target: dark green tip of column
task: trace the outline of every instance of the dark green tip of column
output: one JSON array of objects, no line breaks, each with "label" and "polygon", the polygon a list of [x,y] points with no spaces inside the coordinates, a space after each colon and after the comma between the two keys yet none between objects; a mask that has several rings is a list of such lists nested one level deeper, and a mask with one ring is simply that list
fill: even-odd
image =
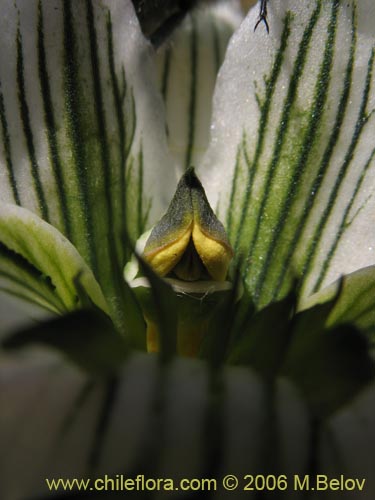
[{"label": "dark green tip of column", "polygon": [[195,173],[195,168],[191,165],[185,172],[180,181],[181,184],[191,189],[199,189],[204,191],[204,189],[200,181]]}]

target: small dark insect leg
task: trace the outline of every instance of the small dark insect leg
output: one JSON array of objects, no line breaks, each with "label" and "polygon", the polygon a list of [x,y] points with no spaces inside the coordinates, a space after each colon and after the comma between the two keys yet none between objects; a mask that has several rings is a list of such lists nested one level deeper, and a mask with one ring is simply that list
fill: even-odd
[{"label": "small dark insect leg", "polygon": [[264,23],[268,34],[269,32],[269,26],[267,20],[267,1],[269,0],[261,0],[260,7],[259,15],[258,19],[254,28],[254,32],[257,29],[258,25],[262,22]]}]

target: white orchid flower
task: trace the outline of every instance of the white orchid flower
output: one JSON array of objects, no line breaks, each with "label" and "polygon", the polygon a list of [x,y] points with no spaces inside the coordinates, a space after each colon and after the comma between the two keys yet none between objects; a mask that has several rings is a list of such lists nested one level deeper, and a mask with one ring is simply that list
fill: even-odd
[{"label": "white orchid flower", "polygon": [[[353,484],[364,498],[373,498],[375,490],[370,453],[374,445],[374,369],[369,346],[375,332],[375,231],[374,88],[375,6],[371,0],[269,0],[267,18],[270,31],[260,22],[258,5],[240,22],[239,6],[231,2],[199,9],[179,24],[169,41],[155,50],[142,33],[131,0],[3,0],[0,25],[0,290],[13,315],[1,324],[0,379],[0,498],[7,500],[47,497],[57,490],[50,479],[144,474],[150,478],[173,478],[175,490],[181,478],[222,477],[233,472],[243,482],[247,473],[285,474],[277,486],[291,492],[294,475],[311,475],[311,486],[318,470],[332,477],[343,474],[366,481]],[[11,319],[24,321],[19,302],[39,321],[14,333]],[[29,349],[34,342],[57,348],[74,366],[49,349]],[[137,352],[146,349],[145,322],[148,326],[148,349],[161,351],[159,356]],[[202,361],[176,358],[176,352],[202,357]],[[99,490],[93,480],[81,489]],[[142,242],[143,259],[133,255]],[[191,348],[191,336],[195,331],[197,340]],[[154,228],[147,242],[144,233]]]}]

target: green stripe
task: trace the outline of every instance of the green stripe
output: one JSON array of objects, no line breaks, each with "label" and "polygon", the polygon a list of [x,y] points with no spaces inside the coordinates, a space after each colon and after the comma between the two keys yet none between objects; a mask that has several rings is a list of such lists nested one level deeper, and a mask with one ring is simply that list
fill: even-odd
[{"label": "green stripe", "polygon": [[221,66],[221,64],[223,59],[223,55],[221,52],[220,41],[220,37],[217,25],[216,24],[214,16],[211,21],[212,23],[213,53],[215,65],[215,73],[217,74]]},{"label": "green stripe", "polygon": [[146,226],[147,228],[147,223],[149,219],[149,215],[152,207],[152,198],[151,198],[146,201],[143,201],[143,211],[142,228],[142,233],[145,232]]},{"label": "green stripe", "polygon": [[98,266],[95,250],[94,237],[94,229],[89,202],[87,168],[85,161],[84,145],[82,143],[82,139],[80,117],[78,111],[81,107],[78,85],[79,60],[77,62],[77,42],[75,33],[74,33],[71,0],[64,0],[63,6],[64,28],[63,38],[64,60],[64,85],[65,107],[68,125],[67,129],[70,144],[69,148],[72,152],[74,166],[79,186],[79,203],[85,226],[83,237],[85,241],[86,249],[80,249],[88,260],[89,265],[97,276]]},{"label": "green stripe", "polygon": [[44,116],[51,162],[52,171],[54,176],[61,213],[63,229],[62,230],[67,237],[71,239],[71,223],[66,196],[66,188],[62,171],[62,165],[58,149],[56,123],[51,95],[51,91],[49,83],[49,76],[48,72],[44,36],[44,21],[41,1],[39,1],[38,8],[38,63],[39,77],[41,89],[41,95],[44,111]]},{"label": "green stripe", "polygon": [[131,119],[126,121],[131,123],[131,129],[128,133],[129,138],[126,153],[126,172],[125,179],[127,199],[128,203],[126,217],[127,226],[126,233],[133,240],[137,239],[140,235],[139,231],[139,227],[145,225],[139,222],[140,220],[144,220],[140,210],[139,204],[145,204],[145,200],[139,200],[138,198],[140,183],[143,185],[143,172],[140,172],[140,168],[142,168],[143,162],[142,143],[138,146],[139,150],[137,153],[135,158],[130,154],[134,140],[137,123],[136,122],[136,117],[135,100],[132,88],[129,94],[129,102],[126,104],[131,108],[130,113]]},{"label": "green stripe", "polygon": [[350,92],[351,90],[354,58],[356,47],[356,41],[355,18],[353,12],[352,25],[352,36],[349,59],[346,68],[343,88],[334,125],[318,171],[308,192],[308,197],[303,208],[302,215],[297,227],[293,238],[289,246],[289,249],[276,282],[274,289],[273,300],[277,297],[283,284],[287,270],[288,270],[295,250],[306,226],[307,219],[315,205],[316,201],[329,167],[333,152],[337,143],[349,101]]},{"label": "green stripe", "polygon": [[[65,312],[66,309],[60,300],[54,300],[59,298],[53,295],[53,290],[51,286],[51,295],[45,295],[40,291],[40,287],[34,287],[28,284],[23,277],[22,279],[0,269],[0,276],[5,279],[17,288],[20,288],[24,290],[23,294],[16,292],[14,288],[7,288],[12,294],[17,296],[26,298],[30,302],[38,305],[47,309],[47,305],[45,303],[49,305],[48,309],[57,312]],[[33,295],[43,301],[42,305],[38,300],[32,298]],[[0,286],[3,291],[5,290],[4,285]],[[26,295],[27,291],[31,294]]]},{"label": "green stripe", "polygon": [[[129,134],[128,133],[129,139],[126,148],[126,159],[128,160],[133,143],[137,126],[137,120],[136,107],[133,89],[131,89],[130,94],[131,113],[132,121],[131,119],[132,127],[132,128]],[[128,120],[128,115],[126,118],[126,123]]]},{"label": "green stripe", "polygon": [[255,230],[250,243],[246,261],[245,274],[248,275],[250,263],[253,258],[253,253],[258,240],[261,226],[270,191],[274,182],[276,170],[280,162],[282,148],[286,139],[290,117],[296,97],[300,79],[304,69],[307,59],[307,54],[315,26],[319,18],[319,14],[321,9],[321,1],[319,1],[310,19],[307,27],[304,32],[299,48],[289,85],[287,96],[283,105],[283,112],[278,127],[272,160],[267,172],[259,210],[256,216]]},{"label": "green stripe", "polygon": [[17,50],[17,84],[19,107],[23,130],[26,142],[27,150],[31,167],[31,173],[41,215],[44,220],[49,221],[49,212],[39,173],[39,166],[36,157],[33,135],[30,122],[30,114],[27,102],[26,95],[24,75],[24,61],[22,39],[20,29],[18,25],[16,42]]},{"label": "green stripe", "polygon": [[[0,291],[4,293],[26,302],[31,305],[36,306],[46,311],[54,313],[55,315],[60,314],[66,312],[66,308],[59,308],[53,304],[50,300],[46,299],[43,295],[35,293],[35,289],[32,289],[30,294],[29,289],[19,285],[14,279],[8,279],[11,281],[10,285],[14,285],[15,288],[0,285]],[[5,277],[1,272],[0,276]],[[16,290],[19,286],[20,290]]]},{"label": "green stripe", "polygon": [[232,180],[232,184],[229,204],[229,208],[227,212],[226,225],[227,233],[230,240],[232,237],[232,226],[234,217],[233,210],[234,205],[237,198],[237,194],[239,178],[240,166],[241,161],[240,159],[242,150],[244,146],[243,145],[243,141],[239,147],[238,146],[235,165],[234,172]]},{"label": "green stripe", "polygon": [[59,311],[54,307],[52,307],[51,303],[48,301],[42,303],[25,294],[20,292],[16,292],[14,289],[5,287],[0,285],[0,291],[17,299],[28,303],[34,306],[36,305],[40,308],[45,310],[46,311],[56,314],[59,312],[63,312],[64,311]]},{"label": "green stripe", "polygon": [[2,129],[2,140],[4,149],[6,166],[7,167],[8,181],[10,185],[15,203],[20,206],[20,201],[14,169],[11,152],[10,139],[8,128],[4,103],[3,95],[1,89],[1,81],[0,84],[0,121]]},{"label": "green stripe", "polygon": [[[134,96],[132,90],[127,85],[124,66],[121,69],[121,83],[116,73],[114,57],[113,34],[110,13],[108,13],[107,24],[107,48],[112,90],[114,102],[116,119],[119,133],[120,150],[119,179],[119,189],[120,211],[119,217],[120,223],[120,239],[119,243],[122,248],[120,253],[123,257],[123,261],[130,257],[132,251],[127,243],[127,236],[129,233],[128,223],[133,221],[128,221],[129,215],[126,207],[127,203],[128,193],[132,188],[130,175],[126,175],[129,156],[134,140],[136,128],[136,109]],[[128,174],[130,169],[129,165]]]},{"label": "green stripe", "polygon": [[141,145],[138,157],[138,188],[137,211],[137,221],[138,235],[142,234],[144,230],[143,223],[144,218],[143,217],[142,207],[143,205],[143,177],[144,171],[143,158],[143,154],[142,145]]},{"label": "green stripe", "polygon": [[[358,322],[363,322],[366,318],[367,315],[370,315],[370,322],[373,317],[374,311],[374,304],[370,304],[370,305],[363,309],[355,315],[351,315],[350,318],[350,324],[354,324]],[[373,293],[373,288],[374,290],[373,283],[367,290],[367,295],[368,297],[368,293]],[[374,337],[371,344],[375,345],[375,338]],[[345,322],[346,314],[344,317],[343,315],[339,317],[339,318],[343,317]],[[361,296],[358,300],[359,301],[361,300]],[[373,331],[372,327],[370,331]],[[371,339],[368,340],[371,342]],[[372,320],[372,324],[373,326],[373,322]]]},{"label": "green stripe", "polygon": [[208,383],[207,404],[205,410],[202,433],[204,437],[203,461],[203,466],[202,477],[216,477],[220,474],[225,457],[225,437],[226,433],[225,424],[225,414],[223,410],[225,393],[225,387],[221,370],[207,374],[209,378]]},{"label": "green stripe", "polygon": [[[75,294],[73,283],[67,279],[66,273],[59,263],[52,259],[48,247],[46,248],[42,241],[37,241],[32,249],[25,239],[17,238],[14,234],[11,227],[7,226],[2,226],[1,229],[2,234],[5,235],[8,241],[14,240],[17,246],[17,254],[15,251],[14,253],[22,258],[29,263],[31,263],[35,260],[35,256],[38,255],[40,260],[48,264],[52,271],[48,277],[33,264],[31,264],[43,277],[44,280],[48,278],[51,283],[51,287],[55,288],[53,281],[52,276],[57,277],[59,276],[63,287],[68,291],[70,296],[74,293]],[[14,251],[10,249],[8,250],[12,252]],[[66,310],[65,304],[64,306]]]},{"label": "green stripe", "polygon": [[113,376],[105,384],[104,394],[101,407],[99,411],[97,425],[94,434],[89,456],[88,459],[89,473],[93,473],[95,472],[100,461],[102,449],[105,442],[105,438],[109,427],[110,421],[115,405],[119,388],[119,381],[117,376]]},{"label": "green stripe", "polygon": [[375,156],[375,147],[371,153],[363,169],[362,170],[361,175],[356,184],[356,186],[346,210],[345,211],[345,228],[348,229],[352,224],[372,196],[372,194],[369,195],[361,206],[357,210],[355,214],[352,217],[350,221],[348,220],[350,211],[354,204],[364,181],[367,173],[372,164],[373,160]]},{"label": "green stripe", "polygon": [[348,220],[351,209],[356,199],[365,178],[366,174],[368,170],[371,165],[375,155],[375,148],[371,154],[362,171],[359,179],[356,184],[355,189],[349,203],[344,211],[342,219],[338,229],[336,235],[335,239],[331,246],[326,259],[325,259],[320,272],[319,276],[313,289],[313,292],[316,292],[320,287],[327,273],[332,260],[334,256],[340,241],[342,237],[345,232],[350,226],[354,219],[350,223]]},{"label": "green stripe", "polygon": [[98,53],[98,46],[96,30],[95,26],[93,5],[90,0],[86,0],[86,5],[87,21],[90,44],[91,64],[94,95],[95,116],[97,119],[99,138],[101,161],[104,189],[104,193],[107,211],[108,242],[111,256],[115,257],[115,261],[112,260],[106,264],[111,269],[111,273],[121,273],[122,263],[120,257],[117,252],[116,242],[116,226],[114,222],[114,213],[112,203],[112,186],[115,186],[115,180],[112,176],[110,156],[108,144],[108,137],[103,98],[103,94],[100,75],[100,63]]},{"label": "green stripe", "polygon": [[198,58],[198,41],[197,24],[194,16],[191,17],[192,23],[192,29],[190,41],[190,61],[191,75],[190,88],[189,107],[188,111],[189,115],[188,126],[187,147],[185,161],[185,170],[191,166],[191,162],[194,144],[197,97],[197,84],[198,74],[197,70]]},{"label": "green stripe", "polygon": [[169,47],[165,50],[164,57],[164,61],[162,74],[162,78],[161,91],[164,102],[166,103],[167,97],[169,79],[171,66],[171,50]]},{"label": "green stripe", "polygon": [[[132,461],[131,467],[135,475],[142,471],[142,473],[151,477],[152,473],[155,469],[155,464],[161,463],[161,457],[165,448],[165,440],[168,429],[166,425],[167,398],[168,382],[168,378],[173,376],[169,373],[171,369],[169,365],[161,365],[159,356],[159,362],[152,379],[152,390],[149,390],[148,414],[152,417],[149,419],[150,425],[140,433],[140,439],[138,439],[138,446]],[[149,497],[145,497],[145,500],[152,500],[152,492]]]},{"label": "green stripe", "polygon": [[[312,151],[312,148],[316,138],[316,134],[322,118],[325,104],[327,100],[328,90],[331,74],[337,23],[338,2],[333,2],[330,22],[328,28],[328,34],[324,52],[323,60],[317,81],[314,100],[309,113],[310,118],[300,154],[298,160],[294,166],[292,175],[287,190],[286,188],[287,195],[280,206],[276,223],[273,228],[271,240],[261,266],[254,289],[254,297],[258,300],[270,269],[273,256],[277,249],[277,244],[280,240],[280,237],[283,230],[285,221],[290,212],[290,210],[295,199],[302,175],[305,171],[308,164],[308,159]],[[308,51],[308,45],[304,49]]]},{"label": "green stripe", "polygon": [[[338,173],[334,187],[331,191],[329,199],[325,209],[322,214],[313,236],[311,245],[307,251],[305,262],[303,266],[302,275],[305,280],[316,255],[317,250],[321,237],[326,226],[330,215],[334,207],[338,192],[341,186],[351,162],[354,156],[354,152],[358,144],[362,132],[369,118],[366,112],[370,92],[372,72],[374,57],[374,52],[373,50],[371,56],[368,62],[368,66],[365,87],[363,92],[361,105],[351,142],[349,146],[342,165]],[[314,291],[317,286],[317,281],[314,286]]]},{"label": "green stripe", "polygon": [[[343,323],[348,321],[347,318],[349,318],[349,320],[352,324],[361,319],[367,314],[374,314],[374,303],[373,299],[374,283],[370,282],[367,287],[361,288],[361,292],[351,297],[352,302],[349,304],[346,303],[345,306],[340,315],[335,316],[335,324]],[[367,304],[370,303],[367,307],[363,308],[363,304]],[[372,300],[368,301],[370,297]]]},{"label": "green stripe", "polygon": [[[105,228],[108,234],[107,248],[103,248],[105,261],[101,263],[102,278],[101,284],[109,300],[113,320],[118,330],[124,333],[124,326],[129,323],[127,319],[129,313],[124,310],[124,304],[128,303],[126,285],[122,276],[124,262],[122,258],[124,248],[119,249],[123,242],[121,237],[127,238],[127,234],[120,234],[115,222],[118,218],[119,213],[115,214],[112,204],[112,197],[115,208],[119,197],[124,193],[115,194],[112,190],[116,187],[117,179],[110,173],[111,161],[108,142],[103,96],[101,77],[100,62],[98,54],[98,44],[95,24],[93,4],[88,0],[86,0],[87,21],[90,41],[91,63],[93,80],[94,102],[98,127],[102,172],[104,179],[104,193],[107,210]],[[131,93],[131,117],[135,117],[135,101]],[[125,104],[127,86],[125,78],[122,93]],[[139,181],[143,186],[143,171],[139,171]],[[129,140],[133,141],[135,130],[135,124]],[[122,75],[126,73],[122,67]]]},{"label": "green stripe", "polygon": [[125,119],[123,107],[127,89],[125,78],[124,81],[124,90],[123,97],[121,96],[119,83],[116,74],[114,58],[113,35],[110,13],[108,13],[107,22],[107,49],[112,91],[114,100],[115,112],[117,122],[119,137],[120,156],[119,173],[119,186],[120,208],[120,214],[121,228],[120,232],[121,236],[127,233],[126,228],[126,185],[125,181],[126,159],[126,144],[127,132],[125,124]]},{"label": "green stripe", "polygon": [[[10,249],[2,243],[0,243],[0,263],[2,260],[2,265],[6,270],[0,268],[0,275],[11,280],[15,283],[29,290],[38,296],[39,296],[59,310],[62,311],[67,310],[60,298],[55,292],[55,288],[50,278],[43,273],[28,260],[19,254]],[[20,278],[10,273],[12,265],[16,267],[21,276]],[[35,282],[35,286],[31,285],[21,277],[24,274],[28,275],[28,279]],[[41,284],[49,287],[49,294],[45,295],[41,286]]]},{"label": "green stripe", "polygon": [[[261,108],[261,113],[258,134],[258,139],[254,158],[251,165],[248,169],[248,176],[246,186],[245,196],[235,243],[234,246],[236,252],[238,252],[241,239],[252,194],[254,178],[257,172],[260,157],[263,151],[265,137],[269,118],[272,99],[276,88],[276,83],[279,77],[288,44],[288,40],[290,35],[290,30],[291,14],[288,13],[284,22],[284,26],[279,49],[277,53],[270,78],[266,82],[266,93],[264,103]],[[235,198],[232,198],[229,210],[232,211],[235,205]]]},{"label": "green stripe", "polygon": [[81,410],[84,409],[84,406],[89,397],[92,395],[93,390],[97,387],[97,383],[94,379],[90,378],[83,383],[80,389],[76,398],[75,398],[71,408],[68,412],[63,420],[62,424],[58,433],[58,437],[59,441],[64,440],[67,434],[75,423],[77,419],[81,414]]}]

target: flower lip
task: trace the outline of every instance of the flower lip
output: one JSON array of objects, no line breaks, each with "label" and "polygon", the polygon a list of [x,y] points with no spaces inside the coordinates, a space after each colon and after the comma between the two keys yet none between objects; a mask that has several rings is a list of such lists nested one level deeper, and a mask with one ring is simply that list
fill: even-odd
[{"label": "flower lip", "polygon": [[203,188],[192,167],[183,175],[177,187],[176,192],[165,215],[154,227],[146,243],[144,251],[144,258],[157,273],[162,276],[173,276],[185,281],[209,280],[224,281],[226,277],[230,261],[234,255],[222,224],[217,218],[209,204]]}]

